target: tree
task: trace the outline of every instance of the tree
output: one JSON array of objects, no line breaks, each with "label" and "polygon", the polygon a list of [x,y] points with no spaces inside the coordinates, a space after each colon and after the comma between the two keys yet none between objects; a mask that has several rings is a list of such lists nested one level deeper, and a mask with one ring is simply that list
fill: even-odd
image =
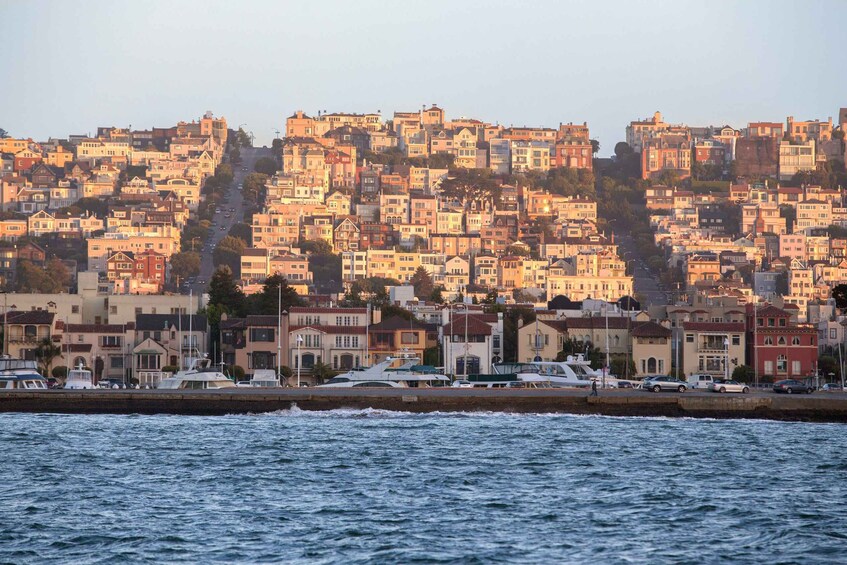
[{"label": "tree", "polygon": [[4,139],[9,137],[8,133],[5,129],[1,128],[0,129],[0,139]]},{"label": "tree", "polygon": [[108,214],[109,208],[108,201],[105,199],[90,197],[85,197],[78,200],[73,206],[77,208],[82,212],[87,212],[101,218],[105,218]]},{"label": "tree", "polygon": [[265,190],[265,184],[270,176],[262,173],[249,173],[244,179],[242,183],[242,195],[245,200],[252,203],[259,202]]},{"label": "tree", "polygon": [[254,169],[257,173],[264,174],[268,176],[273,176],[277,172],[278,168],[276,160],[272,158],[266,157],[262,157],[255,162]]},{"label": "tree", "polygon": [[831,292],[832,296],[835,301],[837,308],[842,309],[847,308],[847,284],[839,284],[834,287]]},{"label": "tree", "polygon": [[30,293],[55,293],[61,291],[61,287],[48,273],[45,269],[35,265],[28,260],[20,260],[17,265],[15,289],[19,292]]},{"label": "tree", "polygon": [[233,140],[234,145],[237,147],[252,147],[252,141],[250,135],[246,132],[240,127],[235,133]]},{"label": "tree", "polygon": [[62,379],[66,378],[68,371],[68,367],[61,365],[59,366],[53,367],[51,372],[51,376],[57,379]]},{"label": "tree", "polygon": [[443,285],[438,285],[440,286],[435,287],[432,292],[429,298],[433,302],[441,304],[445,303],[444,302],[443,292],[444,288]]},{"label": "tree", "polygon": [[414,288],[414,292],[416,297],[422,300],[429,298],[432,294],[434,290],[434,284],[431,276],[427,270],[423,266],[419,266],[411,278],[410,282]]},{"label": "tree", "polygon": [[277,313],[280,303],[282,310],[287,311],[293,306],[303,306],[303,301],[283,276],[276,274],[266,278],[262,291],[251,296],[247,299],[246,314],[252,314],[269,315]]},{"label": "tree", "polygon": [[171,274],[177,281],[185,279],[192,276],[196,276],[200,272],[201,260],[199,253],[190,251],[173,254],[170,259]]},{"label": "tree", "polygon": [[596,156],[600,149],[600,144],[598,140],[592,139],[590,141],[592,148],[592,153],[595,157]]},{"label": "tree", "polygon": [[41,340],[35,348],[33,352],[35,359],[39,362],[42,375],[49,375],[51,366],[54,359],[61,354],[60,348],[53,342],[51,338],[48,337]]},{"label": "tree", "polygon": [[336,373],[332,370],[330,366],[321,362],[315,362],[312,368],[312,375],[315,380],[316,384],[320,384],[334,377]]},{"label": "tree", "polygon": [[45,266],[45,270],[47,274],[54,282],[56,287],[57,287],[62,291],[69,288],[72,282],[72,278],[67,267],[61,259],[57,257],[53,257],[48,260]]},{"label": "tree", "polygon": [[491,171],[487,169],[462,169],[453,170],[448,177],[441,184],[442,193],[445,197],[459,200],[463,202],[488,202],[499,203],[501,192],[500,184],[495,180]]},{"label": "tree", "polygon": [[210,305],[217,305],[223,308],[224,311],[233,314],[240,314],[243,308],[244,302],[244,296],[240,287],[236,284],[231,270],[226,265],[218,268],[211,278],[209,285],[209,301]]},{"label": "tree", "polygon": [[239,238],[233,237],[228,235],[219,241],[213,252],[213,260],[215,265],[225,265],[229,267],[232,273],[240,273],[240,267],[241,257],[246,247],[246,242]]},{"label": "tree", "polygon": [[252,230],[251,226],[243,222],[239,222],[232,225],[227,235],[243,240],[249,247],[252,240]]}]

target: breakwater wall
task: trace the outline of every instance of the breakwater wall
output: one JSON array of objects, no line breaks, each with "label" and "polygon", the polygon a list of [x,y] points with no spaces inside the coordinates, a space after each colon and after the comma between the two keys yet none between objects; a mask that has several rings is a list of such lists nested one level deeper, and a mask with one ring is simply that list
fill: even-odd
[{"label": "breakwater wall", "polygon": [[289,409],[295,405],[301,410],[363,409],[367,408],[424,413],[431,412],[463,412],[486,411],[520,413],[567,413],[585,415],[774,419],[786,421],[847,422],[847,395],[778,395],[767,393],[744,395],[725,395],[704,393],[656,394],[637,391],[604,391],[597,397],[588,396],[586,392],[569,390],[399,389],[362,390],[301,388],[297,389],[230,389],[226,391],[95,390],[91,391],[32,391],[20,390],[0,392],[0,412],[95,414],[159,414],[214,415],[258,413]]}]

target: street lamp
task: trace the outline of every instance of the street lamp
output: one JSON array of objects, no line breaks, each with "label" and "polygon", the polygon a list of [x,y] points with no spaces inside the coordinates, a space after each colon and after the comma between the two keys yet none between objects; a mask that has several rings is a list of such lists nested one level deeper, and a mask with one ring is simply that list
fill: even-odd
[{"label": "street lamp", "polygon": [[299,333],[297,336],[297,350],[298,354],[297,371],[297,387],[300,388],[300,375],[302,363],[301,346],[303,342],[303,337]]}]

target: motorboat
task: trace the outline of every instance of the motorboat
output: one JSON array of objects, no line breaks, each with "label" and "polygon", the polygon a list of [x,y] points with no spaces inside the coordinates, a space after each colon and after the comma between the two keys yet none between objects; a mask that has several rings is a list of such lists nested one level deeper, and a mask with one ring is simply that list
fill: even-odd
[{"label": "motorboat", "polygon": [[[502,363],[494,365],[494,372],[501,375],[512,374],[516,375],[517,380],[530,383],[546,382],[555,387],[572,387],[583,388],[590,387],[593,381],[600,383],[603,379],[602,371],[594,370],[581,354],[573,356],[568,356],[565,361],[537,361],[525,363]],[[605,378],[605,387],[610,388],[617,388],[617,379],[607,374]]]},{"label": "motorboat", "polygon": [[216,390],[236,387],[236,383],[219,370],[213,366],[209,359],[203,358],[193,360],[188,369],[177,372],[174,376],[163,379],[156,388],[172,390],[176,389],[187,390]]},{"label": "motorboat", "polygon": [[[389,383],[387,387],[420,387],[449,386],[451,380],[432,366],[419,364],[420,358],[414,354],[402,353],[396,356],[390,356],[375,365],[365,368],[354,368],[345,373],[336,376],[318,387],[330,387],[334,388],[347,387],[362,387],[364,382],[375,383]],[[370,386],[379,386],[378,384],[374,384]]]},{"label": "motorboat", "polygon": [[67,375],[64,386],[64,389],[69,390],[81,390],[98,388],[93,384],[93,375],[91,371],[86,369],[81,364],[78,368],[70,370]]},{"label": "motorboat", "polygon": [[250,387],[267,388],[276,388],[281,386],[281,382],[279,377],[276,372],[270,369],[255,369],[252,377],[248,382]]},{"label": "motorboat", "polygon": [[38,371],[36,362],[31,360],[15,359],[8,356],[2,356],[0,359],[0,389],[24,389],[33,390],[48,389],[47,381]]}]

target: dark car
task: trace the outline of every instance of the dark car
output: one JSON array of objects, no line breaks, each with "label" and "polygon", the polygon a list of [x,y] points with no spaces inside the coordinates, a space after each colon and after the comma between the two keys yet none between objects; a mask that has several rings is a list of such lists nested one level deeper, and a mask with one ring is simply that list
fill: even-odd
[{"label": "dark car", "polygon": [[619,381],[618,384],[618,388],[621,389],[630,389],[634,388],[632,382],[626,381]]},{"label": "dark car", "polygon": [[641,385],[643,389],[658,392],[667,390],[670,391],[677,391],[681,393],[685,392],[687,389],[687,385],[685,382],[670,376],[658,376],[644,381]]},{"label": "dark car", "polygon": [[798,393],[813,393],[814,388],[801,381],[792,379],[787,379],[778,381],[773,384],[773,391],[776,393],[785,393],[789,394]]}]

